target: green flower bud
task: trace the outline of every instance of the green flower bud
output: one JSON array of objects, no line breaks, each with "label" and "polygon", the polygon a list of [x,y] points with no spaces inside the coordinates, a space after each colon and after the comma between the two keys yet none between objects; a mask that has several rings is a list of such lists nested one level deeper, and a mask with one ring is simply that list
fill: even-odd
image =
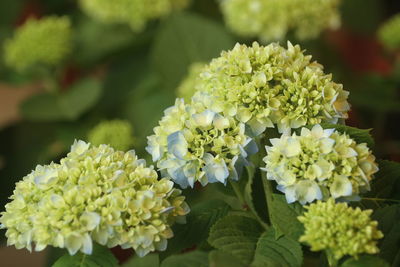
[{"label": "green flower bud", "polygon": [[6,211],[1,213],[0,221],[2,228],[6,228],[7,244],[20,248],[32,249],[33,243],[36,251],[42,250],[48,246],[66,248],[71,255],[79,251],[90,255],[92,251],[93,241],[108,247],[113,247],[119,245],[125,248],[133,248],[139,256],[143,256],[152,251],[165,249],[167,245],[167,240],[173,236],[171,226],[175,221],[184,219],[189,210],[180,190],[173,188],[173,182],[166,178],[159,179],[152,167],[146,167],[144,160],[138,159],[133,150],[128,152],[116,151],[107,145],[93,146],[82,141],[76,141],[71,148],[71,152],[57,164],[53,163],[45,166],[39,166],[17,183],[13,194],[10,198],[11,202],[6,205]]},{"label": "green flower bud", "polygon": [[240,35],[248,37],[258,37],[264,41],[279,40],[284,38],[289,31],[293,31],[296,37],[301,40],[316,38],[324,29],[337,29],[340,25],[340,21],[339,8],[340,0],[225,0],[220,2],[222,11],[227,25],[234,31]]},{"label": "green flower bud", "polygon": [[300,242],[305,242],[310,245],[312,251],[326,250],[329,256],[331,253],[336,261],[347,255],[358,257],[361,253],[375,254],[379,252],[377,245],[377,241],[383,237],[383,233],[377,229],[378,222],[371,220],[370,216],[373,210],[367,210],[363,211],[359,208],[348,207],[346,203],[335,203],[334,199],[330,199],[326,202],[317,201],[319,202],[304,207],[307,209],[303,216],[298,217],[299,221],[303,223],[305,230],[304,234],[300,238]]},{"label": "green flower bud", "polygon": [[95,19],[107,23],[118,23],[129,24],[134,31],[138,32],[144,29],[146,23],[150,20],[166,16],[174,10],[178,10],[187,7],[191,0],[115,0],[111,1],[107,0],[80,0],[80,5],[84,12]]},{"label": "green flower bud", "polygon": [[177,89],[177,93],[178,97],[183,98],[184,98],[185,101],[190,102],[191,97],[194,95],[199,77],[200,74],[205,66],[205,64],[203,63],[194,63],[189,66],[188,75],[184,78],[180,84]]},{"label": "green flower bud", "polygon": [[33,19],[28,20],[26,23],[16,30],[13,38],[6,41],[5,44],[5,61],[7,65],[19,71],[24,70],[37,64],[41,64],[45,65],[54,66],[60,63],[67,55],[71,50],[71,40],[72,34],[71,23],[68,17],[60,17],[53,16],[49,17],[46,17],[39,20]]},{"label": "green flower bud", "polygon": [[378,32],[378,36],[383,45],[389,50],[393,50],[398,49],[400,48],[400,14],[397,14],[391,18],[381,26]]},{"label": "green flower bud", "polygon": [[132,125],[129,122],[121,120],[112,120],[110,121],[105,121],[101,122],[97,125],[89,132],[88,137],[88,141],[94,145],[99,145],[104,144],[109,145],[118,150],[126,151],[130,149],[134,142]]}]

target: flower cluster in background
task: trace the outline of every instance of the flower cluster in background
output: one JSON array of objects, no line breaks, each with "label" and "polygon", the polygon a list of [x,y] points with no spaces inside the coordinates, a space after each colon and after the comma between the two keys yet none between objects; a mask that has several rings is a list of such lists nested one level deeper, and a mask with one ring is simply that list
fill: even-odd
[{"label": "flower cluster in background", "polygon": [[134,31],[142,31],[149,20],[159,18],[169,14],[174,10],[182,9],[188,6],[191,0],[116,0],[112,1],[104,0],[80,0],[80,5],[83,11],[87,13],[90,16],[100,21],[107,23],[116,23],[129,24]]},{"label": "flower cluster in background", "polygon": [[177,89],[177,96],[184,99],[186,102],[190,102],[191,97],[193,96],[196,91],[197,85],[199,78],[199,76],[205,66],[205,63],[200,62],[196,62],[191,64],[188,69],[188,73],[186,77],[183,79]]},{"label": "flower cluster in background", "polygon": [[347,101],[348,92],[343,89],[342,85],[332,81],[331,75],[324,73],[322,65],[311,61],[311,56],[305,55],[298,45],[294,46],[289,42],[287,49],[275,43],[265,46],[261,46],[256,42],[250,47],[237,44],[233,49],[227,52],[222,52],[220,57],[213,60],[203,71],[200,75],[200,80],[198,84],[198,94],[205,95],[200,97],[206,101],[205,105],[228,116],[235,116],[239,121],[248,124],[256,136],[263,133],[267,127],[272,127],[276,124],[280,133],[288,132],[292,128],[297,128],[309,124],[317,124],[323,122],[337,123],[339,119],[347,118],[347,113],[350,107]]},{"label": "flower cluster in background", "polygon": [[270,140],[272,146],[266,148],[267,152],[267,156],[263,159],[267,166],[263,168],[267,173],[267,179],[277,181],[279,191],[285,193],[288,203],[298,201],[303,205],[316,199],[320,200],[329,197],[338,198],[343,197],[356,196],[361,192],[369,190],[369,184],[372,176],[378,169],[375,158],[365,143],[358,144],[347,135],[338,133],[332,129],[328,129],[324,130],[320,125],[316,125],[310,130],[305,127],[301,129],[301,135],[284,135],[280,138],[275,138]]},{"label": "flower cluster in background", "polygon": [[397,14],[391,18],[384,24],[381,27],[378,32],[378,36],[380,40],[387,50],[395,50],[400,48],[400,14]]},{"label": "flower cluster in background", "polygon": [[167,240],[173,236],[171,225],[188,213],[189,209],[180,190],[173,188],[173,182],[166,178],[158,179],[157,173],[151,168],[146,167],[144,160],[139,160],[133,151],[125,152],[117,151],[106,145],[95,147],[82,141],[73,143],[70,153],[57,164],[39,166],[21,181],[17,183],[11,202],[6,205],[6,211],[2,213],[0,220],[3,228],[7,228],[6,235],[8,239],[8,245],[14,245],[18,248],[27,247],[30,251],[33,243],[36,251],[42,250],[48,245],[67,249],[71,255],[79,251],[89,255],[92,251],[93,241],[111,247],[119,245],[125,248],[133,248],[137,254],[142,256],[154,250],[164,250],[167,245]]},{"label": "flower cluster in background", "polygon": [[339,10],[340,0],[223,0],[221,3],[221,8],[227,25],[235,32],[242,36],[257,37],[264,41],[279,40],[284,38],[288,33],[293,31],[294,34],[299,40],[316,38],[324,29],[337,29],[340,25],[340,19]]},{"label": "flower cluster in background", "polygon": [[93,145],[97,146],[103,144],[109,145],[117,150],[125,151],[131,148],[134,142],[133,134],[133,130],[131,125],[128,121],[118,120],[112,120],[108,121],[103,121],[96,125],[88,134],[88,141]]},{"label": "flower cluster in background", "polygon": [[53,66],[59,64],[68,54],[71,50],[72,32],[71,23],[68,17],[62,17],[50,16],[39,20],[33,19],[29,19],[26,23],[16,30],[13,38],[5,42],[5,61],[8,66],[20,71],[36,65],[41,64],[48,66]]},{"label": "flower cluster in background", "polygon": [[204,187],[207,183],[220,182],[225,184],[228,178],[234,180],[238,179],[236,168],[236,163],[243,164],[249,153],[255,153],[256,149],[250,138],[245,135],[245,125],[232,117],[223,115],[205,107],[200,103],[185,104],[183,99],[177,99],[175,105],[167,109],[158,126],[154,128],[154,135],[148,137],[148,142],[147,151],[152,155],[153,161],[157,161],[157,167],[164,172],[183,188],[189,186],[193,187],[195,182],[199,181]]},{"label": "flower cluster in background", "polygon": [[377,245],[378,240],[383,237],[382,232],[377,229],[378,222],[370,219],[373,210],[365,210],[363,211],[359,208],[348,207],[346,203],[335,203],[334,199],[330,199],[326,202],[319,201],[306,207],[307,211],[303,215],[298,218],[304,225],[305,229],[304,235],[300,237],[300,241],[308,243],[313,251],[327,250],[329,260],[329,254],[333,255],[334,259],[339,260],[345,255],[356,256],[363,253],[374,254],[379,252]]}]

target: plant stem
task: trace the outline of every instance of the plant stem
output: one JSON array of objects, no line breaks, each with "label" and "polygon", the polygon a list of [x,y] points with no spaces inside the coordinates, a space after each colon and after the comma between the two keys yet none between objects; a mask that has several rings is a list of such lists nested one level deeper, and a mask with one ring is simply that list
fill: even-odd
[{"label": "plant stem", "polygon": [[332,267],[337,267],[338,265],[338,261],[334,256],[329,250],[326,250],[325,252],[327,257],[329,266]]},{"label": "plant stem", "polygon": [[237,182],[235,182],[231,180],[229,180],[230,184],[232,187],[235,193],[235,194],[239,200],[242,206],[243,207],[246,203]]},{"label": "plant stem", "polygon": [[272,222],[272,214],[271,210],[273,202],[273,190],[270,182],[266,177],[266,172],[261,171],[261,177],[264,189],[266,200],[267,207],[269,219],[269,222]]}]

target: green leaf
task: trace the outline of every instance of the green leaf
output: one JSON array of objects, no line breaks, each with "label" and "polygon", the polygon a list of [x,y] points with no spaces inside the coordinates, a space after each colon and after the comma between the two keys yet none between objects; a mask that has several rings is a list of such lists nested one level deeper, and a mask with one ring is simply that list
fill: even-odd
[{"label": "green leaf", "polygon": [[275,237],[276,234],[274,229],[271,228],[261,235],[257,243],[257,247],[255,253],[254,260],[251,266],[253,267],[270,266],[301,266],[302,264],[303,256],[301,246],[299,243],[290,238],[284,236],[276,240]]},{"label": "green leaf", "polygon": [[75,84],[64,94],[59,98],[59,104],[62,111],[66,119],[74,120],[78,118],[82,114],[89,110],[98,100],[101,94],[102,89],[100,82],[94,79],[85,79]]},{"label": "green leaf", "polygon": [[[360,129],[353,127],[348,126],[339,124],[332,124],[324,123],[320,125],[325,129],[331,128],[335,128],[338,132],[347,134],[358,143],[367,143],[367,144],[369,148],[373,148],[374,146],[374,141],[370,133],[371,129]],[[311,125],[310,128],[312,127]]]},{"label": "green leaf", "polygon": [[367,195],[376,198],[395,199],[400,200],[400,163],[391,161],[383,160],[378,160],[379,171],[375,174],[375,178],[372,181],[371,185],[372,191]]},{"label": "green leaf", "polygon": [[357,259],[353,258],[347,260],[340,266],[343,267],[389,267],[390,265],[382,259],[378,257],[369,255],[364,255],[366,256],[362,256]]},{"label": "green leaf", "polygon": [[72,86],[66,93],[59,94],[53,93],[45,93],[33,96],[21,104],[21,110],[23,117],[29,120],[36,121],[51,121],[74,120],[87,111],[96,103],[100,96],[101,92],[101,85],[97,80],[91,79],[85,79]]},{"label": "green leaf", "polygon": [[208,240],[211,245],[216,248],[233,255],[239,259],[242,264],[248,265],[252,262],[258,238],[261,234],[263,229],[258,222],[254,219],[247,217],[235,215],[228,215],[217,222],[211,229]]},{"label": "green leaf", "polygon": [[209,266],[212,267],[245,267],[236,257],[229,253],[219,250],[214,250],[209,253]]},{"label": "green leaf", "polygon": [[297,219],[303,212],[303,207],[298,203],[288,204],[284,196],[282,195],[274,194],[271,209],[271,218],[272,224],[276,230],[277,237],[283,234],[295,240],[297,240],[304,231],[303,225]]},{"label": "green leaf", "polygon": [[[261,180],[260,169],[258,168],[255,169],[253,166],[249,166],[243,171],[247,173],[248,180],[245,186],[244,195],[245,200],[247,204],[253,213],[258,217],[259,221],[264,222],[268,222],[268,212],[265,200],[265,193],[263,187],[262,181]],[[245,178],[244,176],[239,179]]]},{"label": "green leaf", "polygon": [[208,255],[206,252],[200,251],[195,251],[187,253],[178,255],[174,255],[167,258],[162,262],[161,267],[208,267]]},{"label": "green leaf", "polygon": [[48,93],[41,94],[35,95],[23,102],[20,107],[21,111],[23,117],[29,120],[36,121],[55,121],[64,119],[64,115],[63,112],[59,106],[58,100],[58,96],[54,94]]},{"label": "green leaf", "polygon": [[384,236],[380,243],[380,251],[379,256],[384,259],[391,263],[391,266],[400,266],[400,224],[398,223],[400,220],[400,204],[381,208],[376,210],[373,215],[373,219],[378,220],[378,228],[383,232]]},{"label": "green leaf", "polygon": [[170,16],[163,24],[155,39],[151,53],[152,61],[156,70],[158,71],[166,88],[175,89],[181,80],[186,74],[188,66],[192,63],[197,62],[206,62],[219,55],[222,50],[233,48],[234,42],[223,26],[213,21],[191,13],[178,13]]},{"label": "green leaf", "polygon": [[78,253],[72,256],[68,254],[64,255],[53,264],[52,267],[118,267],[118,262],[109,249],[105,247],[98,245],[94,245],[92,254],[88,255],[80,253]]},{"label": "green leaf", "polygon": [[160,263],[159,262],[159,258],[158,254],[152,253],[154,254],[149,254],[142,258],[137,256],[134,256],[121,266],[122,267],[159,267]]},{"label": "green leaf", "polygon": [[163,253],[163,256],[172,254],[197,245],[197,246],[206,241],[211,227],[221,218],[227,214],[229,207],[226,203],[220,200],[208,200],[200,203],[194,206],[186,218],[186,224],[177,224],[173,226],[174,237],[168,241],[168,246],[167,251]]}]

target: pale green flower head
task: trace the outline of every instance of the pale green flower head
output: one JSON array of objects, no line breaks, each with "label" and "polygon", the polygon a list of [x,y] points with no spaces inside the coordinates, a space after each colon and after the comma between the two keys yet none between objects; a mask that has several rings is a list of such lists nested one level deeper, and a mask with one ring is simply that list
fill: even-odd
[{"label": "pale green flower head", "polygon": [[304,235],[300,237],[300,242],[305,242],[310,245],[312,251],[326,250],[330,254],[337,260],[341,259],[344,255],[357,256],[363,253],[374,254],[378,253],[377,241],[383,237],[383,233],[377,228],[379,222],[371,220],[370,216],[373,210],[367,210],[363,211],[359,208],[348,207],[346,203],[335,203],[334,199],[330,199],[326,202],[319,201],[310,205],[305,207],[307,210],[303,216],[298,217],[299,221],[303,223],[305,230]]},{"label": "pale green flower head", "polygon": [[43,250],[47,245],[67,249],[72,256],[78,251],[91,255],[93,242],[110,247],[119,245],[125,248],[133,248],[139,256],[143,256],[152,251],[165,249],[167,245],[167,240],[173,236],[171,225],[177,220],[182,220],[189,210],[180,190],[173,188],[173,182],[166,178],[159,179],[152,167],[146,167],[144,160],[138,159],[133,150],[128,152],[116,151],[108,145],[93,146],[82,141],[76,141],[71,148],[71,152],[57,164],[53,163],[45,166],[39,166],[17,183],[13,194],[10,198],[11,202],[6,205],[6,211],[1,213],[0,221],[2,228],[6,228],[7,244],[31,250],[33,244],[36,251]]},{"label": "pale green flower head", "polygon": [[227,52],[222,52],[220,57],[213,60],[203,71],[200,75],[200,80],[198,86],[198,94],[208,94],[206,105],[225,115],[232,116],[249,126],[256,136],[263,133],[267,127],[278,127],[279,132],[289,132],[291,128],[297,128],[309,124],[317,124],[323,122],[335,123],[340,119],[347,119],[347,113],[350,107],[347,101],[348,92],[343,89],[342,85],[332,81],[332,75],[323,73],[323,68],[320,64],[311,61],[311,56],[306,56],[298,45],[294,46],[289,42],[287,49],[275,43],[265,46],[261,46],[255,41],[251,47],[237,44],[233,49]]},{"label": "pale green flower head", "polygon": [[238,180],[237,168],[240,168],[244,164],[249,153],[255,153],[257,149],[254,143],[245,133],[245,125],[232,117],[223,115],[205,107],[201,103],[195,104],[185,104],[183,99],[177,99],[175,105],[167,109],[158,126],[154,128],[154,135],[148,137],[148,145],[145,149],[152,155],[153,161],[157,161],[157,166],[162,172],[169,176],[184,189],[188,186],[193,187],[195,182],[198,181],[204,186],[209,183],[220,182],[226,184],[227,179]]},{"label": "pale green flower head", "polygon": [[105,23],[113,23],[126,24],[130,25],[133,30],[137,32],[143,30],[148,21],[165,16],[176,10],[182,9],[188,6],[191,0],[115,0],[111,1],[107,0],[80,0],[80,6],[84,12],[95,19]]},{"label": "pale green flower head", "polygon": [[337,29],[340,25],[340,20],[339,7],[341,0],[221,0],[221,8],[225,21],[229,28],[241,36],[250,37],[258,37],[263,41],[272,41],[284,39],[288,32],[293,32],[296,37],[301,40],[316,38],[323,31],[327,29]]},{"label": "pale green flower head", "polygon": [[134,142],[133,134],[133,130],[131,125],[128,121],[120,120],[111,120],[109,121],[103,121],[98,124],[89,132],[88,136],[88,140],[91,144],[96,145],[106,144],[111,146],[117,150],[125,151],[131,148]]},{"label": "pale green flower head", "polygon": [[378,36],[380,40],[386,49],[391,50],[399,49],[400,47],[400,14],[397,14],[391,18],[381,26],[378,32]]},{"label": "pale green flower head", "polygon": [[70,53],[71,49],[72,32],[71,23],[68,17],[62,17],[50,16],[38,20],[34,19],[30,19],[23,25],[16,30],[12,39],[6,40],[4,48],[5,50],[5,61],[8,66],[20,71],[41,64],[47,66],[56,66]]},{"label": "pale green flower head", "polygon": [[180,84],[177,89],[177,93],[178,97],[183,98],[186,102],[190,102],[191,97],[193,96],[196,91],[197,85],[199,78],[199,76],[205,66],[205,63],[199,62],[195,62],[197,63],[192,63],[189,67],[187,76],[184,78]]},{"label": "pale green flower head", "polygon": [[283,135],[279,138],[270,139],[272,146],[266,146],[267,156],[263,159],[267,166],[261,169],[267,172],[267,179],[276,181],[278,190],[284,193],[288,203],[298,201],[302,204],[310,203],[316,199],[321,200],[329,197],[336,198],[355,196],[370,189],[370,181],[378,170],[375,158],[365,143],[358,144],[346,134],[342,134],[332,129],[324,129],[319,125],[315,125],[311,130],[304,128],[301,129],[301,135]]}]

